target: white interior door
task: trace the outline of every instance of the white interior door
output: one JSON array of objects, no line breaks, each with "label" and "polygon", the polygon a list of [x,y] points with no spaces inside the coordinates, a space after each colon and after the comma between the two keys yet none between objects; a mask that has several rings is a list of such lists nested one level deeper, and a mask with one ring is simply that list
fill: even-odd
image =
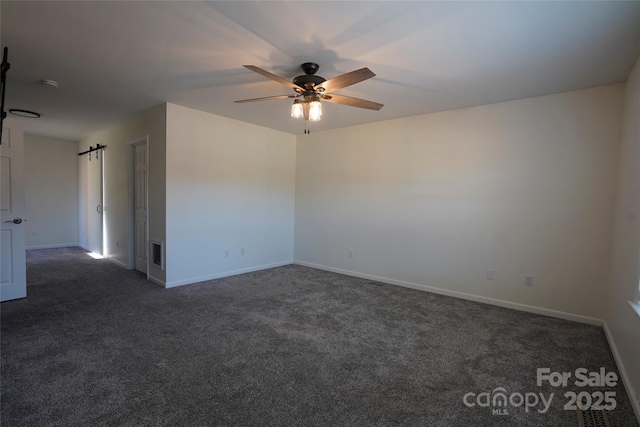
[{"label": "white interior door", "polygon": [[97,254],[103,255],[103,172],[104,150],[98,150],[83,156],[86,156],[88,179],[87,210],[87,242],[88,250]]},{"label": "white interior door", "polygon": [[135,269],[147,274],[147,254],[148,250],[147,237],[147,148],[146,143],[134,145],[134,227],[135,235],[134,242],[135,264]]},{"label": "white interior door", "polygon": [[0,301],[8,300],[26,297],[26,267],[24,209],[24,180],[23,169],[24,147],[22,127],[19,121],[8,118],[4,120],[2,132],[2,145],[0,145],[0,282]]}]

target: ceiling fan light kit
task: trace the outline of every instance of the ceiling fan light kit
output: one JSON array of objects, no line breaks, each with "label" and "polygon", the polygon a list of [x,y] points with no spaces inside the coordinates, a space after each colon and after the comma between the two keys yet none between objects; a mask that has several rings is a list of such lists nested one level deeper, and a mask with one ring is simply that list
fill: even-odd
[{"label": "ceiling fan light kit", "polygon": [[[235,101],[237,103],[242,103],[269,100],[294,98],[291,110],[291,118],[303,118],[307,121],[317,122],[321,120],[322,112],[321,100],[353,107],[375,110],[380,110],[384,105],[378,103],[357,98],[334,94],[333,91],[355,84],[375,76],[367,67],[347,73],[328,80],[315,74],[319,68],[319,64],[309,62],[300,65],[305,74],[294,78],[292,82],[253,65],[244,65],[244,67],[294,90],[295,94],[289,95],[281,95]],[[304,133],[309,133],[306,127]]]}]

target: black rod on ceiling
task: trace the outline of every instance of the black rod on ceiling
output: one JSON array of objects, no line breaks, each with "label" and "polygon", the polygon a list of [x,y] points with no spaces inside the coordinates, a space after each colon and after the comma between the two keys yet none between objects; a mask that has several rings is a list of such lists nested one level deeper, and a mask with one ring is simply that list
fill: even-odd
[{"label": "black rod on ceiling", "polygon": [[78,157],[79,156],[93,152],[107,147],[104,145],[97,144],[96,147],[91,146],[90,145],[89,150],[82,152],[78,153]]},{"label": "black rod on ceiling", "polygon": [[[8,61],[8,48],[4,47],[3,51],[3,55],[2,62],[0,68],[0,89],[1,93],[0,110],[0,129],[2,129],[2,123],[6,117],[6,113],[4,110],[7,74],[10,68],[10,64]],[[0,146],[2,143],[2,136],[0,132]]]}]

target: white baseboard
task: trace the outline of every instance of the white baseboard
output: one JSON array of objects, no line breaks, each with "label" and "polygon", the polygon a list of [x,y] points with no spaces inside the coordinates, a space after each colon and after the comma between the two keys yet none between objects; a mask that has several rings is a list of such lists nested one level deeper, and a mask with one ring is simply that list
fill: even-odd
[{"label": "white baseboard", "polygon": [[92,251],[88,248],[88,247],[84,245],[79,243],[77,246],[81,248],[90,252]]},{"label": "white baseboard", "polygon": [[603,328],[616,363],[621,376],[622,381],[638,421],[640,424],[640,407],[639,396],[633,388],[632,384],[629,378],[624,364],[618,350],[611,332],[606,321],[603,321]]},{"label": "white baseboard", "polygon": [[106,257],[107,260],[127,270],[131,270],[128,267],[128,265],[112,257]]},{"label": "white baseboard", "polygon": [[70,243],[54,244],[42,245],[28,246],[27,245],[26,250],[40,249],[50,249],[61,248],[74,247],[78,247],[79,245],[77,242],[75,243]]},{"label": "white baseboard", "polygon": [[151,275],[147,275],[147,280],[151,281],[151,282],[164,288],[167,288],[165,281],[162,280],[155,277]]},{"label": "white baseboard", "polygon": [[390,284],[434,293],[513,309],[538,314],[604,327],[603,328],[622,379],[623,384],[630,401],[638,422],[640,423],[640,397],[633,388],[625,367],[616,345],[612,334],[606,322],[600,319],[553,310],[490,298],[413,283],[336,268],[321,265],[298,260],[294,260],[294,264],[300,265],[333,272],[350,276],[362,278]]},{"label": "white baseboard", "polygon": [[293,260],[285,261],[240,269],[236,270],[228,271],[211,275],[192,278],[169,282],[165,286],[166,288],[170,288],[190,284],[226,277],[262,270],[272,268],[293,264]]},{"label": "white baseboard", "polygon": [[399,286],[410,288],[463,299],[517,310],[537,314],[599,326],[604,322],[600,319],[549,309],[517,303],[455,291],[409,282],[341,269],[307,262],[298,260],[294,260],[294,264],[300,265],[333,272],[350,276],[362,278]]}]

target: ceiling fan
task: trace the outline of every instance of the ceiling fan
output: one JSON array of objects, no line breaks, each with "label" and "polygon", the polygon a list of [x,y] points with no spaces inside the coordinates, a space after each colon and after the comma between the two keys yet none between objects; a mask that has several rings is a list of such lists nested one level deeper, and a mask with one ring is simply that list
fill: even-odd
[{"label": "ceiling fan", "polygon": [[295,118],[303,118],[309,121],[320,121],[322,110],[320,100],[355,107],[373,110],[381,110],[383,104],[357,98],[336,94],[332,92],[363,81],[375,76],[373,72],[365,67],[336,77],[328,80],[315,74],[319,68],[319,64],[309,62],[300,65],[305,74],[294,78],[292,82],[253,65],[244,65],[244,67],[259,74],[294,90],[296,94],[272,96],[234,101],[240,103],[290,98],[295,99],[291,111],[291,116]]}]

